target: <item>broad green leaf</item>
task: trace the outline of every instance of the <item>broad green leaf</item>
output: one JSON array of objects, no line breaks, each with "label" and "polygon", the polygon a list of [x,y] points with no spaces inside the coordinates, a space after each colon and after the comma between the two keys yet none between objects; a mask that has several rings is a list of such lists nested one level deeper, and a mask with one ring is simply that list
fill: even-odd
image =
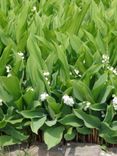
[{"label": "broad green leaf", "polygon": [[11,137],[19,141],[23,141],[27,139],[28,137],[28,136],[17,130],[13,127],[11,126],[7,126],[3,129],[3,133],[4,132],[8,135],[13,136]]},{"label": "broad green leaf", "polygon": [[33,106],[31,105],[34,100],[35,96],[35,91],[34,91],[29,88],[28,92],[27,90],[26,92],[23,96],[24,101],[25,101],[29,109],[30,108]]},{"label": "broad green leaf", "polygon": [[112,104],[110,105],[108,105],[107,108],[106,115],[104,119],[104,122],[109,124],[110,125],[112,121],[115,114],[114,109]]},{"label": "broad green leaf", "polygon": [[99,118],[92,115],[88,114],[81,110],[77,109],[78,110],[74,109],[73,111],[76,116],[80,119],[83,120],[84,123],[87,128],[95,128],[100,129],[100,125],[101,123]]},{"label": "broad green leaf", "polygon": [[44,113],[43,115],[43,111],[42,113],[40,109],[39,111],[37,110],[24,110],[20,112],[17,113],[21,114],[24,118],[32,119],[35,118],[39,118],[43,117]]},{"label": "broad green leaf", "polygon": [[50,108],[51,106],[51,108],[55,113],[59,113],[60,111],[60,109],[61,105],[57,103],[56,103],[55,99],[49,96],[47,98],[47,102],[49,106]]},{"label": "broad green leaf", "polygon": [[87,48],[89,47],[85,45],[84,47],[85,51],[84,49],[85,53],[85,67],[88,68],[92,65],[93,61],[93,57],[91,52],[89,48]]},{"label": "broad green leaf", "polygon": [[54,52],[52,53],[47,57],[46,62],[49,72],[52,73],[54,63],[57,61],[57,57],[55,53]]},{"label": "broad green leaf", "polygon": [[114,88],[113,86],[108,85],[105,92],[104,93],[102,98],[100,102],[101,103],[103,103],[107,101],[112,92]]},{"label": "broad green leaf", "polygon": [[96,44],[94,36],[90,33],[88,31],[84,30],[85,33],[88,38],[94,45],[96,48]]},{"label": "broad green leaf", "polygon": [[90,90],[88,87],[89,86],[87,86],[81,81],[74,81],[73,84],[73,93],[76,98],[81,101],[88,101],[92,103],[94,103],[94,102],[91,91]]},{"label": "broad green leaf", "polygon": [[57,53],[58,59],[60,60],[61,64],[61,73],[62,71],[61,75],[63,73],[62,77],[60,78],[63,79],[64,84],[67,78],[68,81],[69,79],[69,67],[67,59],[65,52],[65,50],[63,46],[59,46],[55,44],[55,46]]},{"label": "broad green leaf", "polygon": [[74,139],[76,134],[74,129],[70,127],[67,131],[64,136],[65,140],[69,141]]},{"label": "broad green leaf", "polygon": [[87,69],[83,76],[83,77],[87,76],[85,77],[89,76],[90,77],[97,73],[98,73],[102,66],[103,65],[94,64],[89,68]]},{"label": "broad green leaf", "polygon": [[85,60],[85,55],[83,51],[78,58],[75,64],[75,67],[78,68],[82,75],[85,71],[86,73],[86,69],[84,63],[83,65],[84,58]]},{"label": "broad green leaf", "polygon": [[101,98],[98,98],[102,95],[99,95],[103,93],[101,91],[105,89],[105,87],[107,80],[108,76],[107,73],[104,73],[104,74],[99,77],[99,78],[95,83],[93,87],[92,92],[95,98],[99,103]]},{"label": "broad green leaf", "polygon": [[5,135],[1,135],[3,136],[0,136],[0,146],[2,147],[11,145],[18,144],[21,142],[19,141],[16,139],[15,139],[11,136]]},{"label": "broad green leaf", "polygon": [[117,131],[113,129],[110,127],[109,126],[107,123],[103,122],[102,121],[100,131],[99,132],[99,136],[103,138],[104,140],[108,142],[108,143],[115,144],[117,143]]},{"label": "broad green leaf", "polygon": [[26,2],[23,3],[26,3],[22,6],[21,11],[19,14],[19,16],[17,18],[16,35],[16,37],[17,43],[18,43],[22,37],[24,32],[25,32],[26,28],[26,22],[28,15],[29,8],[29,4],[27,0]]},{"label": "broad green leaf", "polygon": [[13,125],[19,123],[21,123],[23,120],[23,118],[19,118],[21,119],[11,119],[7,120],[7,122],[13,124]]},{"label": "broad green leaf", "polygon": [[[78,34],[80,27],[87,12],[90,5],[89,1],[88,3],[84,3],[80,12],[78,8],[77,7],[77,6],[71,4],[70,7],[72,7],[68,10],[71,11],[73,14],[73,16],[71,16],[70,20],[67,21],[66,24],[62,29],[63,31],[67,30],[68,32],[72,34],[73,33],[74,34]],[[73,7],[73,11],[72,9]]]},{"label": "broad green leaf", "polygon": [[82,126],[84,127],[78,127],[76,128],[77,132],[84,135],[88,135],[92,133],[92,130],[91,129],[86,127],[87,126]]},{"label": "broad green leaf", "polygon": [[38,100],[34,100],[33,103],[32,108],[35,108],[41,106],[41,102]]},{"label": "broad green leaf", "polygon": [[2,76],[4,74],[6,67],[7,63],[10,61],[11,57],[12,50],[11,52],[12,45],[10,44],[7,46],[6,47],[3,52],[0,58],[0,75]]},{"label": "broad green leaf", "polygon": [[21,93],[19,81],[17,78],[18,77],[12,76],[8,77],[2,76],[0,78],[0,97],[3,101],[8,102],[10,102],[18,99],[21,95]]},{"label": "broad green leaf", "polygon": [[57,121],[57,119],[53,119],[55,120],[49,120],[45,122],[46,125],[50,127],[56,125]]},{"label": "broad green leaf", "polygon": [[44,131],[44,140],[48,147],[48,149],[49,149],[55,146],[60,143],[61,140],[63,135],[64,127],[62,126],[58,126],[54,127],[46,128]]},{"label": "broad green leaf", "polygon": [[51,117],[52,120],[55,120],[56,119],[56,115],[53,109],[48,105],[48,107],[46,107],[47,112],[48,112],[50,117]]},{"label": "broad green leaf", "polygon": [[97,111],[106,110],[107,104],[103,103],[104,104],[100,103],[97,103],[93,105],[90,105],[90,109],[94,111]]},{"label": "broad green leaf", "polygon": [[0,121],[0,128],[4,128],[7,124],[7,122],[3,119],[4,120]]},{"label": "broad green leaf", "polygon": [[0,9],[0,20],[1,18],[0,23],[1,27],[5,28],[3,27],[5,27],[7,23],[7,19],[5,18],[7,18],[3,12],[2,13]]},{"label": "broad green leaf", "polygon": [[32,132],[35,132],[33,133],[38,134],[38,130],[42,127],[46,120],[46,116],[42,118],[37,118],[39,119],[35,118],[31,120],[31,126],[30,124]]},{"label": "broad green leaf", "polygon": [[117,121],[113,121],[111,125],[112,129],[117,130]]},{"label": "broad green leaf", "polygon": [[71,35],[70,38],[70,43],[74,51],[78,54],[80,47],[81,49],[82,43],[79,37],[75,35]]},{"label": "broad green leaf", "polygon": [[83,125],[83,124],[82,120],[78,119],[74,114],[69,114],[67,115],[58,121],[60,122],[60,123],[66,126],[68,126],[79,127]]},{"label": "broad green leaf", "polygon": [[28,61],[27,62],[27,68],[26,66],[27,72],[27,78],[31,81],[33,88],[34,88],[40,92],[38,93],[40,93],[44,92],[45,88],[45,87],[42,75],[37,64],[34,60],[34,58],[29,57]]},{"label": "broad green leaf", "polygon": [[42,57],[41,51],[37,41],[38,41],[35,35],[31,34],[30,35],[27,42],[27,46],[29,53],[32,59],[33,57],[33,60],[36,60],[36,63],[34,64],[37,64],[39,69],[42,71],[42,70],[46,70],[46,68],[47,68],[45,63]]},{"label": "broad green leaf", "polygon": [[9,5],[9,1],[5,0],[1,0],[0,2],[0,6],[1,10],[4,14],[7,14],[8,10],[8,5],[9,7],[8,3]]},{"label": "broad green leaf", "polygon": [[102,53],[106,51],[106,50],[104,42],[101,35],[100,31],[98,31],[97,34],[96,39],[96,43],[98,50],[101,54],[104,54]]}]

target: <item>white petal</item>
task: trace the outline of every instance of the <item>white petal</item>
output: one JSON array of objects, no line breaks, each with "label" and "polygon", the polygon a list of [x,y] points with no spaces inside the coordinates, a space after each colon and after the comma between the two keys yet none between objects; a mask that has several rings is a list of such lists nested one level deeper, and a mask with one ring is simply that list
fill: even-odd
[{"label": "white petal", "polygon": [[75,74],[78,75],[79,74],[79,70],[75,69],[74,70]]},{"label": "white petal", "polygon": [[35,90],[31,87],[28,87],[26,91],[30,91],[29,90],[33,91]]},{"label": "white petal", "polygon": [[49,95],[45,92],[40,95],[40,99],[41,101],[45,101],[46,99]]}]

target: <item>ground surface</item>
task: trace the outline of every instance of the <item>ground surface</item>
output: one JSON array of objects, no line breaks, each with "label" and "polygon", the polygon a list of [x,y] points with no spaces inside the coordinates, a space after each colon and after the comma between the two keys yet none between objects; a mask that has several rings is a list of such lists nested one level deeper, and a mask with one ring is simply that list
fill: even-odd
[{"label": "ground surface", "polygon": [[7,153],[5,153],[2,151],[0,152],[0,156],[30,156],[117,156],[117,148],[112,148],[107,151],[109,152],[105,152],[101,150],[100,146],[96,145],[86,144],[77,144],[71,143],[73,144],[68,144],[65,146],[59,146],[48,151],[47,150],[46,146],[42,144],[39,144],[39,146],[35,145],[36,146],[31,146],[30,149],[21,149],[19,150],[18,148],[14,150],[15,149],[13,149]]}]

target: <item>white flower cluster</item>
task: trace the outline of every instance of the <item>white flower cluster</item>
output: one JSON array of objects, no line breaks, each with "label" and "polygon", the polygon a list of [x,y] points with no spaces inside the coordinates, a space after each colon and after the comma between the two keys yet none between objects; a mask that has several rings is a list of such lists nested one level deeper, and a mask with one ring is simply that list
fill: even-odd
[{"label": "white flower cluster", "polygon": [[113,98],[112,103],[115,111],[116,109],[117,111],[117,96],[113,95]]},{"label": "white flower cluster", "polygon": [[117,69],[112,67],[113,66],[108,66],[107,69],[117,76]]},{"label": "white flower cluster", "polygon": [[109,56],[105,54],[103,55],[102,56],[102,63],[107,65],[107,69],[117,76],[117,69],[109,65]]},{"label": "white flower cluster", "polygon": [[24,53],[20,52],[16,53],[23,59],[24,59]]},{"label": "white flower cluster", "polygon": [[43,75],[44,75],[46,80],[47,80],[49,86],[50,84],[49,77],[50,73],[48,72],[44,72]]},{"label": "white flower cluster", "polygon": [[0,106],[2,106],[2,102],[3,102],[1,98],[0,100]]},{"label": "white flower cluster", "polygon": [[11,76],[11,72],[10,74],[11,70],[11,66],[9,65],[6,66],[7,77],[10,77]]},{"label": "white flower cluster", "polygon": [[76,69],[74,69],[75,74],[80,77],[81,77],[80,71]]},{"label": "white flower cluster", "polygon": [[[76,77],[81,77],[80,71],[78,69],[74,69],[75,78]],[[72,72],[70,72],[71,77],[72,76]]]},{"label": "white flower cluster", "polygon": [[87,111],[91,104],[90,102],[86,101],[84,101],[83,104],[85,104],[84,110]]},{"label": "white flower cluster", "polygon": [[109,56],[105,54],[103,54],[102,57],[102,63],[107,64],[109,64]]},{"label": "white flower cluster", "polygon": [[67,95],[65,95],[62,97],[64,104],[71,106],[71,107],[75,104],[73,98]]},{"label": "white flower cluster", "polygon": [[40,95],[40,99],[42,102],[46,100],[49,95],[45,92]]}]

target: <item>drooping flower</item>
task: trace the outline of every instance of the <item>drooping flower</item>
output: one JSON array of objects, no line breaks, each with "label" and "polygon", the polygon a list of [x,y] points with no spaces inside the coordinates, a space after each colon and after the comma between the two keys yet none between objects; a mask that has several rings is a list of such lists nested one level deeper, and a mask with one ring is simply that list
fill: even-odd
[{"label": "drooping flower", "polygon": [[50,84],[49,76],[51,74],[48,72],[43,72],[43,74],[45,78],[45,79],[47,82],[49,86]]},{"label": "drooping flower", "polygon": [[48,77],[46,77],[45,78],[48,82]]},{"label": "drooping flower", "polygon": [[24,53],[20,52],[16,53],[23,59],[24,59]]},{"label": "drooping flower", "polygon": [[40,95],[40,99],[41,101],[45,101],[49,95],[45,92]]},{"label": "drooping flower", "polygon": [[107,69],[117,76],[117,69],[111,66],[108,66]]},{"label": "drooping flower", "polygon": [[117,96],[114,96],[113,100],[112,101],[113,104],[117,104]]},{"label": "drooping flower", "polygon": [[109,56],[105,54],[103,54],[102,57],[102,63],[107,64],[109,63]]},{"label": "drooping flower", "polygon": [[10,73],[11,69],[11,67],[12,66],[8,65],[6,67],[6,72],[9,73]]},{"label": "drooping flower", "polygon": [[85,106],[84,109],[85,111],[90,107],[91,103],[87,101],[84,101]]},{"label": "drooping flower", "polygon": [[67,105],[71,106],[71,108],[74,104],[74,102],[73,98],[67,95],[64,95],[62,98],[64,103]]},{"label": "drooping flower", "polygon": [[117,109],[117,96],[114,96],[114,97],[112,101],[113,106],[116,111]]},{"label": "drooping flower", "polygon": [[105,116],[105,115],[104,111],[101,111],[101,117],[104,118]]},{"label": "drooping flower", "polygon": [[79,70],[75,69],[74,70],[75,74],[78,75],[79,74]]}]

